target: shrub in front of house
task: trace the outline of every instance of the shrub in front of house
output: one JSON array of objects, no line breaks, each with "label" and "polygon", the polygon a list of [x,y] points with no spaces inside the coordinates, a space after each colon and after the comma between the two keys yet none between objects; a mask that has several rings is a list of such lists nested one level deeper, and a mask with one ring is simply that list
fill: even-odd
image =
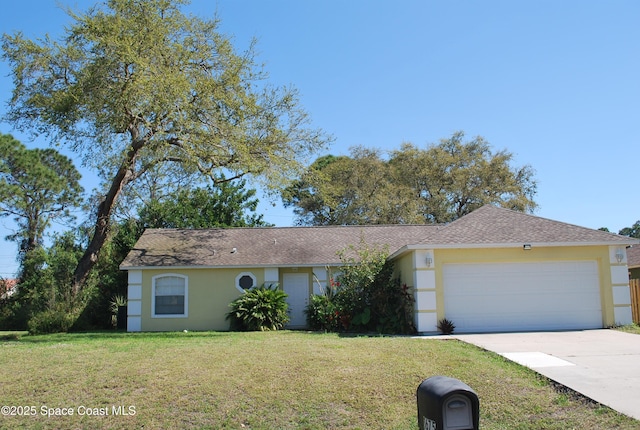
[{"label": "shrub in front of house", "polygon": [[336,308],[329,297],[325,295],[313,295],[310,300],[309,304],[305,310],[308,327],[312,330],[327,331],[329,332],[338,330],[338,319],[336,313]]},{"label": "shrub in front of house", "polygon": [[388,254],[384,251],[370,248],[362,242],[360,248],[351,247],[349,251],[355,251],[357,258],[352,257],[346,258],[347,249],[341,255],[342,262],[341,273],[336,280],[332,278],[323,295],[314,296],[306,310],[308,324],[311,329],[330,331],[374,332],[382,333],[405,334],[416,332],[413,322],[413,297],[407,286],[401,283],[399,279],[393,277],[394,268],[393,263],[387,260]]},{"label": "shrub in front of house", "polygon": [[391,276],[393,266],[389,262],[375,279],[367,284],[350,285],[349,283],[341,282],[341,287],[336,293],[331,302],[333,313],[328,315],[329,320],[325,323],[338,331],[371,332],[394,334],[409,334],[415,332],[415,327],[413,321],[413,297],[406,285],[401,283],[399,279]]},{"label": "shrub in front of house", "polygon": [[225,318],[230,322],[230,329],[233,331],[268,331],[282,329],[289,321],[287,298],[287,294],[280,290],[278,285],[268,286],[263,286],[246,291],[239,297],[230,304],[231,310]]}]

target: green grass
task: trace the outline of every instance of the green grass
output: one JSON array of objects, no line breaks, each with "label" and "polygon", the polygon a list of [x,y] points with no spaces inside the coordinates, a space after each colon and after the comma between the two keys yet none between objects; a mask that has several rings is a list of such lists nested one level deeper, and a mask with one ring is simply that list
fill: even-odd
[{"label": "green grass", "polygon": [[631,324],[629,325],[628,325],[617,327],[617,330],[629,333],[636,334],[640,334],[640,325],[636,324]]},{"label": "green grass", "polygon": [[[422,379],[435,375],[447,375],[464,381],[478,393],[480,399],[481,425],[483,429],[530,429],[638,428],[639,423],[607,408],[585,402],[555,391],[542,377],[499,356],[455,340],[429,340],[404,337],[342,337],[337,335],[284,331],[257,333],[102,333],[29,336],[22,333],[0,334],[0,405],[35,407],[36,416],[0,416],[0,428],[128,428],[162,429],[173,428],[252,429],[417,429],[416,390]],[[51,408],[73,408],[74,416],[48,416],[41,414]],[[105,416],[78,415],[84,408],[109,414]],[[135,415],[114,415],[114,408],[129,412],[135,411]]]}]

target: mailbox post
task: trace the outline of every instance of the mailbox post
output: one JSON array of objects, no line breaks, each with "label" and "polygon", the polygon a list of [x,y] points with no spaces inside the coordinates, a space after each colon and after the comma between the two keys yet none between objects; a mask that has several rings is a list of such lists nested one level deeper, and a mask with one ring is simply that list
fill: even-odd
[{"label": "mailbox post", "polygon": [[467,385],[456,379],[443,376],[434,376],[422,381],[417,390],[417,399],[419,430],[474,430],[479,429],[479,400],[477,394]]}]

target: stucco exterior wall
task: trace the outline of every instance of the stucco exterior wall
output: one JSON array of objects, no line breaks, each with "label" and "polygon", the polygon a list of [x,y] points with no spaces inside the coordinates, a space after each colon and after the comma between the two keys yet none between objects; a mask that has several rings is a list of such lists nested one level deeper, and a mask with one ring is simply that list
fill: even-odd
[{"label": "stucco exterior wall", "polygon": [[[167,331],[200,330],[225,331],[229,329],[229,323],[225,318],[229,310],[229,304],[243,293],[236,286],[236,278],[242,273],[251,273],[256,279],[256,286],[277,281],[283,289],[283,276],[288,273],[301,273],[309,276],[309,297],[320,283],[323,287],[327,285],[327,276],[332,270],[322,272],[323,268],[302,267],[304,268],[251,268],[211,269],[155,269],[135,270],[129,271],[129,290],[128,331]],[[188,313],[186,317],[154,317],[152,313],[152,288],[153,278],[159,275],[179,275],[187,277],[188,283],[187,305]]]},{"label": "stucco exterior wall", "polygon": [[[251,272],[256,278],[257,286],[264,284],[264,270],[246,269],[188,269],[176,270],[170,268],[162,270],[143,270],[141,329],[143,331],[209,330],[228,330],[229,324],[225,317],[229,310],[229,304],[242,293],[235,286],[237,276],[243,272]],[[179,317],[164,318],[160,317],[152,317],[152,280],[154,276],[168,274],[185,275],[188,279],[188,316],[183,318]]]},{"label": "stucco exterior wall", "polygon": [[[229,310],[228,305],[242,293],[236,287],[236,278],[240,273],[249,272],[255,276],[257,285],[262,285],[265,281],[265,269],[247,269],[243,268],[233,269],[151,269],[135,271],[131,271],[129,275],[129,286],[128,331],[223,330],[228,330],[230,324],[224,319]],[[186,317],[153,317],[152,312],[152,284],[154,276],[171,274],[185,276],[187,280],[187,300],[186,305],[188,313]]]},{"label": "stucco exterior wall", "polygon": [[409,253],[402,256],[394,261],[394,271],[393,278],[400,278],[401,283],[405,284],[412,289],[414,285],[414,271],[413,254]]}]

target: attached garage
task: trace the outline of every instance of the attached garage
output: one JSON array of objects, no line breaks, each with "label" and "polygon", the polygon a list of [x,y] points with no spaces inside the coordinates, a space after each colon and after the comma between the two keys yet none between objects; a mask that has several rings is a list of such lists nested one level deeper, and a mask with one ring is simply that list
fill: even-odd
[{"label": "attached garage", "polygon": [[579,329],[599,328],[603,327],[603,317],[598,266],[596,261],[548,261],[544,262],[523,262],[468,264],[443,264],[444,316],[455,323],[457,332],[480,332]]}]

